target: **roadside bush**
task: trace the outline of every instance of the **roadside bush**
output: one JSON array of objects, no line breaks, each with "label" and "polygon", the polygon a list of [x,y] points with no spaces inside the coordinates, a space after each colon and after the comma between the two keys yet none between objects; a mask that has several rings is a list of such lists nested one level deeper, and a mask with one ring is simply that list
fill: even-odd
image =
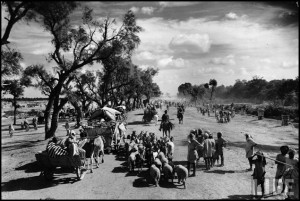
[{"label": "roadside bush", "polygon": [[281,115],[289,115],[289,118],[292,119],[299,119],[298,109],[287,108],[279,107],[267,106],[265,109],[264,116],[267,118],[272,118],[281,119]]}]

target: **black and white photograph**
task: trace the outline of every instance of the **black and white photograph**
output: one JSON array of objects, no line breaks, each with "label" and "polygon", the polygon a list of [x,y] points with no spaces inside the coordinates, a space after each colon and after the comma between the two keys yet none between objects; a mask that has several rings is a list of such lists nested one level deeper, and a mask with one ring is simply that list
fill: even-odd
[{"label": "black and white photograph", "polygon": [[299,1],[1,1],[1,200],[8,200],[172,200],[299,200]]}]

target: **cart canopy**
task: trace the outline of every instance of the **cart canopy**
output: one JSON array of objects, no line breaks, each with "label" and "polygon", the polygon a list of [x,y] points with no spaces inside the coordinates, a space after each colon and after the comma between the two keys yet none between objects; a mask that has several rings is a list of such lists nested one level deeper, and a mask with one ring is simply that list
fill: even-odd
[{"label": "cart canopy", "polygon": [[91,115],[90,120],[97,119],[102,119],[102,118],[109,121],[111,120],[115,121],[116,120],[116,116],[117,114],[121,114],[122,113],[112,108],[107,107],[103,107],[103,108],[97,110]]}]

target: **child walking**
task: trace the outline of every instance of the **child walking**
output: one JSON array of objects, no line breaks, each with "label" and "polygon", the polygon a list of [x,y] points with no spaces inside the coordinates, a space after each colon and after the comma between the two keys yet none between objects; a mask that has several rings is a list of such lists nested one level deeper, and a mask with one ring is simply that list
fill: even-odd
[{"label": "child walking", "polygon": [[[265,157],[264,157],[262,152],[258,151],[252,158],[252,163],[256,166],[255,167],[253,174],[253,179],[255,182],[255,187],[254,185],[255,192],[255,196],[257,196],[257,188],[260,184],[261,185],[262,193],[261,197],[262,196],[263,198],[265,191],[264,185],[265,181],[265,169],[266,161]],[[256,155],[256,159],[253,159],[255,157]]]},{"label": "child walking", "polygon": [[[284,163],[286,163],[286,157],[285,157],[289,150],[289,147],[287,146],[281,146],[280,148],[281,154],[278,154],[276,157],[275,165],[276,163],[277,165],[277,166],[275,178],[275,190],[276,194],[278,190],[278,185],[279,179],[281,179],[283,175],[284,171],[285,173],[286,167]],[[285,185],[283,182],[283,188],[281,193],[283,193],[285,189]],[[282,163],[280,163],[281,161]],[[280,162],[277,162],[278,161]]]},{"label": "child walking", "polygon": [[14,128],[12,122],[9,126],[9,131],[10,137],[12,137],[14,132]]},{"label": "child walking", "polygon": [[219,156],[221,159],[221,165],[219,166],[224,166],[224,147],[226,147],[227,141],[223,138],[223,134],[220,132],[218,132],[217,135],[216,146],[215,157],[214,164],[216,159],[218,164],[219,164]]}]

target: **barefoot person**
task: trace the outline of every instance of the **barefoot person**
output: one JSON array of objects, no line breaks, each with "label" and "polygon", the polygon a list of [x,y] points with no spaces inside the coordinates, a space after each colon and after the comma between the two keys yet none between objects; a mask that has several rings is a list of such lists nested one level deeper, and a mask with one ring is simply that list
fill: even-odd
[{"label": "barefoot person", "polygon": [[208,170],[213,166],[212,161],[213,163],[213,156],[215,144],[215,140],[213,139],[211,133],[210,135],[210,131],[205,131],[204,136],[204,143],[203,147],[204,147],[203,151],[204,161],[205,159],[206,170]]},{"label": "barefoot person", "polygon": [[9,133],[10,137],[12,137],[14,132],[14,128],[12,122],[9,126]]},{"label": "barefoot person", "polygon": [[[295,156],[296,151],[294,149],[290,149],[288,152],[288,158],[286,158],[285,172],[283,174],[282,178],[284,186],[288,185],[287,199],[293,199],[297,197],[298,197],[299,200],[299,175],[298,173],[299,169],[298,164],[298,160],[294,158]],[[283,188],[282,193],[286,192],[285,191],[285,188]]]},{"label": "barefoot person", "polygon": [[193,174],[190,176],[196,176],[196,161],[198,157],[197,148],[197,146],[202,145],[196,140],[195,139],[195,135],[192,133],[190,133],[189,136],[188,147],[188,151],[187,162],[188,176],[190,173],[190,166],[192,163],[193,167]]},{"label": "barefoot person", "polygon": [[[257,195],[257,188],[260,184],[261,185],[262,193],[262,197],[264,196],[265,190],[264,186],[265,180],[265,170],[266,160],[264,156],[263,158],[263,153],[261,152],[257,152],[256,154],[252,156],[252,161],[253,164],[255,164],[255,168],[252,177],[253,175],[255,194],[256,197]],[[255,156],[256,158],[257,159],[253,159]]]},{"label": "barefoot person", "polygon": [[217,133],[217,138],[218,138],[216,142],[216,152],[215,154],[217,158],[216,158],[218,161],[220,156],[221,158],[221,165],[219,166],[224,166],[224,147],[226,146],[227,142],[222,136],[224,135],[220,132]]},{"label": "barefoot person", "polygon": [[257,144],[253,139],[251,135],[247,134],[245,134],[246,140],[246,148],[245,146],[246,154],[246,159],[247,157],[249,162],[250,168],[246,170],[251,171],[252,171],[252,157],[254,153],[254,147],[258,145]]},{"label": "barefoot person", "polygon": [[[279,179],[281,179],[286,169],[286,167],[283,163],[286,163],[286,154],[288,153],[289,149],[289,147],[287,146],[281,146],[280,148],[281,154],[278,154],[276,157],[275,165],[276,163],[277,165],[277,166],[275,178],[275,191],[277,194],[278,186]],[[285,183],[283,183],[283,187],[282,192],[283,193],[285,189]],[[281,161],[282,163],[280,163]],[[277,162],[278,161],[280,162]]]},{"label": "barefoot person", "polygon": [[70,131],[69,120],[67,120],[65,124],[65,126],[67,133],[67,137],[70,133]]}]

